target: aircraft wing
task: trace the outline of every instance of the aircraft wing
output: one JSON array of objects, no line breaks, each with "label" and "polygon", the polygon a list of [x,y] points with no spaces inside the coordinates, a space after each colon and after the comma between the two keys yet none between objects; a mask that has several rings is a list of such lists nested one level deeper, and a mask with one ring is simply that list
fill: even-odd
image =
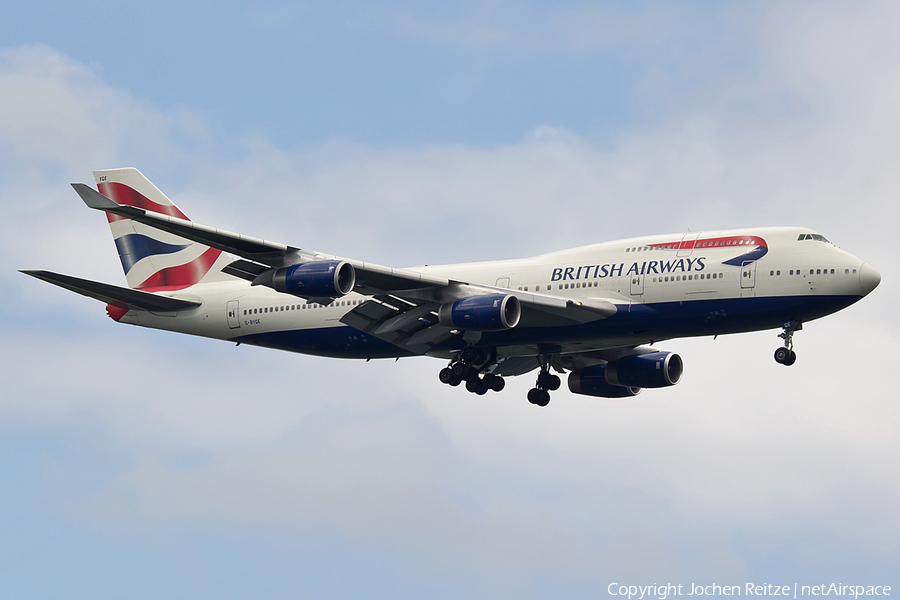
[{"label": "aircraft wing", "polygon": [[247,277],[261,265],[278,268],[300,263],[323,260],[344,260],[352,265],[356,271],[358,285],[373,291],[387,292],[449,285],[449,279],[409,270],[393,268],[351,259],[347,259],[210,227],[187,220],[117,203],[87,185],[76,183],[71,185],[86,204],[91,208],[118,215],[179,236],[245,258],[231,265],[230,274],[252,280],[258,272],[251,277]]},{"label": "aircraft wing", "polygon": [[[522,307],[521,325],[528,327],[564,326],[584,323],[606,318],[617,312],[616,304],[607,300],[574,299],[478,284],[471,284],[409,269],[399,269],[322,253],[214,228],[183,219],[117,203],[85,184],[71,184],[89,208],[118,215],[208,246],[243,257],[223,269],[228,274],[252,281],[268,269],[321,260],[342,260],[351,264],[356,272],[356,288],[375,298],[350,312],[345,323],[412,350],[419,351],[445,339],[451,330],[430,321],[426,313],[436,311],[442,303],[480,294],[512,294],[518,298]],[[410,312],[419,317],[392,320]],[[423,331],[426,322],[429,333]]]},{"label": "aircraft wing", "polygon": [[83,279],[41,270],[23,270],[22,273],[26,274],[69,290],[116,306],[156,312],[171,312],[198,307],[200,303],[192,302],[141,291]]},{"label": "aircraft wing", "polygon": [[433,302],[407,299],[392,295],[379,295],[365,302],[343,316],[340,322],[416,354],[426,354],[434,345],[453,337],[458,332],[439,323],[438,312],[440,304]]}]

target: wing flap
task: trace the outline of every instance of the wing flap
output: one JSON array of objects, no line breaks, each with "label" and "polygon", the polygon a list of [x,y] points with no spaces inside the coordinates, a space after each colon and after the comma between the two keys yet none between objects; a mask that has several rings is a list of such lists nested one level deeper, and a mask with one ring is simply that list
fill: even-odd
[{"label": "wing flap", "polygon": [[417,354],[425,354],[435,345],[446,340],[455,335],[452,329],[439,324],[436,312],[440,306],[436,303],[423,301],[414,301],[390,295],[380,295],[358,306],[341,318],[341,322],[404,349]]}]

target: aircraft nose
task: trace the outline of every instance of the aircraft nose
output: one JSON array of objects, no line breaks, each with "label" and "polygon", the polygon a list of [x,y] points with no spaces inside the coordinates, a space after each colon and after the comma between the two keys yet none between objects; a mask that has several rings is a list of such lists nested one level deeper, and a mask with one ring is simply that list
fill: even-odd
[{"label": "aircraft nose", "polygon": [[881,280],[881,275],[876,269],[867,263],[864,263],[861,267],[859,272],[860,288],[861,286],[862,295],[867,295],[877,287]]}]

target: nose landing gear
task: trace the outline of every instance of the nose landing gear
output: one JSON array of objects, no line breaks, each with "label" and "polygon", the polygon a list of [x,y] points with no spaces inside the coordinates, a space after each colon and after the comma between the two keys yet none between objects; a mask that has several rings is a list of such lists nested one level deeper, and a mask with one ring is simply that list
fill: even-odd
[{"label": "nose landing gear", "polygon": [[778,337],[784,339],[784,346],[777,349],[774,354],[775,361],[786,366],[792,366],[796,361],[797,355],[793,350],[793,344],[792,339],[794,332],[802,329],[802,323],[793,320],[783,323],[783,332]]}]

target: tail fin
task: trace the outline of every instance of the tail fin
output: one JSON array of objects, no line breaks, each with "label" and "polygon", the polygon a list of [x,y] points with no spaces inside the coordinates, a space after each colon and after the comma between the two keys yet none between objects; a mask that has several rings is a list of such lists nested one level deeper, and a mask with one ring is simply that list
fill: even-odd
[{"label": "tail fin", "polygon": [[[129,288],[153,291],[182,289],[201,282],[231,279],[221,271],[232,260],[221,251],[136,222],[130,219],[107,213],[110,227],[128,283]],[[120,204],[132,206],[182,219],[189,220],[163,193],[135,168],[93,171],[99,192]]]}]

